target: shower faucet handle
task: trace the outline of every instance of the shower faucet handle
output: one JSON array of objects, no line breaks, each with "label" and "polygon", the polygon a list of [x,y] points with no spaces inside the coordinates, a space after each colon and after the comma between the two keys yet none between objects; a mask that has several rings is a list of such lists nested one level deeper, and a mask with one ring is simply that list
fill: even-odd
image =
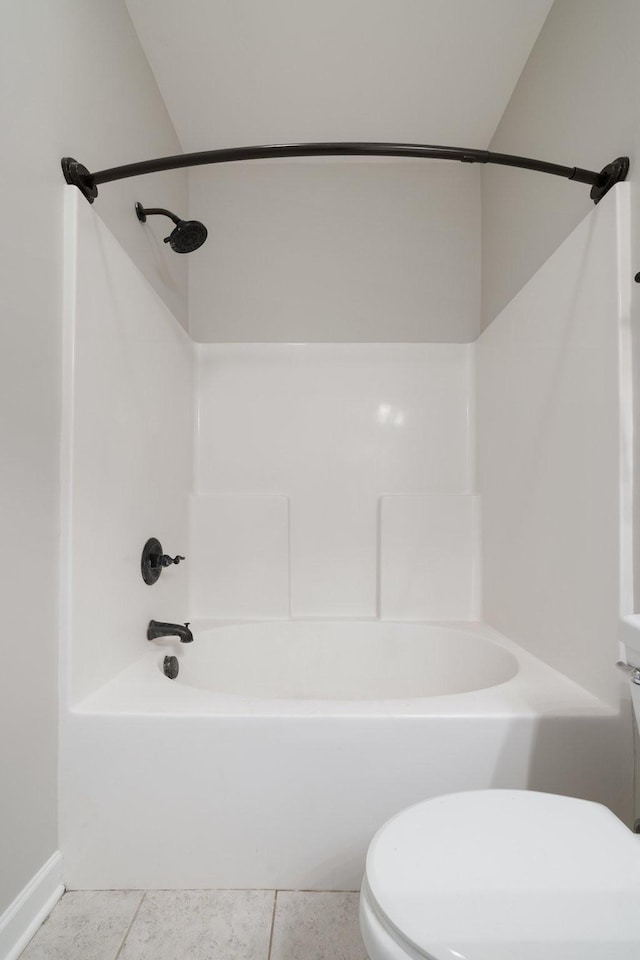
[{"label": "shower faucet handle", "polygon": [[178,564],[186,559],[184,556],[177,555],[173,558],[163,553],[159,559],[159,563],[165,568],[173,564]]},{"label": "shower faucet handle", "polygon": [[153,537],[147,540],[142,551],[141,562],[141,572],[144,582],[148,585],[152,585],[157,582],[163,570],[167,567],[179,563],[185,559],[185,556],[177,555],[173,558],[163,552],[162,544],[157,538]]}]

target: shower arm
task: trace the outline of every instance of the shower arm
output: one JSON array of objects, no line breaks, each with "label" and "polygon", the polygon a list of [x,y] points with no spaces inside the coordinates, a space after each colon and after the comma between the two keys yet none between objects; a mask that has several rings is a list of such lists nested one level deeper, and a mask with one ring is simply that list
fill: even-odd
[{"label": "shower arm", "polygon": [[315,143],[281,144],[226,148],[159,158],[110,168],[92,173],[82,164],[70,157],[62,158],[62,167],[66,182],[77,187],[91,204],[97,196],[99,184],[152,173],[201,165],[276,158],[328,156],[382,156],[450,160],[466,163],[487,163],[533,170],[591,185],[590,197],[596,204],[614,184],[625,179],[629,168],[629,157],[618,157],[598,172],[550,163],[529,158],[475,149],[417,144],[366,142],[323,142]]},{"label": "shower arm", "polygon": [[164,208],[145,208],[140,202],[135,204],[136,215],[141,222],[145,222],[148,215],[162,215],[168,217],[177,225],[179,225],[181,221],[179,217],[168,210]]}]

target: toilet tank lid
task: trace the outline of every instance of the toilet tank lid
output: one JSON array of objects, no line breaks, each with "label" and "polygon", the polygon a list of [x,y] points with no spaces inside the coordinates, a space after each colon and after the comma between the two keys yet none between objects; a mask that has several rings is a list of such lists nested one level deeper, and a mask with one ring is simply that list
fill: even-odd
[{"label": "toilet tank lid", "polygon": [[640,957],[640,842],[609,809],[597,803],[530,791],[488,790],[436,797],[406,809],[385,824],[372,840],[367,857],[366,880],[373,908],[389,931],[424,956],[469,960],[557,960],[609,960],[612,955],[618,960]]}]

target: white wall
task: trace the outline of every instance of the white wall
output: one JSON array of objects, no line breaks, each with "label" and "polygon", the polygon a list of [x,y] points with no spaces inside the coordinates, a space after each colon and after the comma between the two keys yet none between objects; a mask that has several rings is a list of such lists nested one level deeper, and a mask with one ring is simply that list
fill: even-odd
[{"label": "white wall", "polygon": [[628,528],[629,436],[621,462],[621,403],[631,395],[619,343],[629,324],[629,187],[621,184],[591,212],[482,335],[477,344],[478,484],[483,506],[482,560],[485,620],[599,696],[616,701],[621,686],[613,665],[618,657],[617,620],[630,595],[628,554],[621,564],[621,513]]},{"label": "white wall", "polygon": [[474,480],[472,347],[466,345],[358,344],[256,345],[201,345],[198,349],[197,463],[192,518],[192,609],[194,617],[240,617],[325,616],[374,617],[377,613],[399,619],[466,619],[476,615]]},{"label": "white wall", "polygon": [[[621,154],[631,157],[632,202],[637,209],[640,173],[637,161],[640,136],[640,104],[637,94],[640,83],[640,4],[635,0],[555,0],[490,144],[490,150],[526,155],[562,164],[598,170]],[[488,166],[482,170],[482,221],[483,325],[489,324],[593,207],[587,186],[522,170]],[[634,263],[640,250],[640,227],[633,224]]]},{"label": "white wall", "polygon": [[296,0],[245,0],[241,3],[159,0],[127,0],[127,4],[185,149],[194,151],[248,144],[327,140],[378,140],[487,146],[553,0],[371,0],[327,0],[301,3]]},{"label": "white wall", "polygon": [[65,353],[70,367],[64,387],[63,504],[69,504],[69,515],[64,514],[62,579],[64,630],[62,662],[65,678],[71,673],[71,701],[80,700],[144,653],[148,620],[153,619],[180,622],[187,620],[187,565],[170,567],[152,587],[144,583],[140,570],[141,551],[149,536],[157,537],[169,554],[186,554],[188,497],[192,480],[193,448],[193,347],[187,334],[93,210],[75,195],[67,197],[65,256],[69,257]]},{"label": "white wall", "polygon": [[423,341],[470,342],[479,333],[480,266],[480,199],[478,170],[468,165],[413,161],[325,161],[250,162],[190,170],[190,215],[205,222],[210,230],[207,246],[191,256],[189,276],[190,328],[195,340],[207,342],[418,342]]},{"label": "white wall", "polygon": [[[0,297],[2,301],[2,348],[0,352],[0,445],[2,452],[0,511],[0,578],[5,636],[3,695],[0,699],[0,722],[5,733],[2,750],[0,914],[56,849],[57,676],[60,395],[60,354],[62,299],[62,210],[65,187],[59,159],[69,153],[94,168],[179,150],[179,144],[121,0],[30,0],[3,6],[0,61],[2,152],[2,206],[6,227],[0,234]],[[184,317],[184,266],[148,237],[131,213],[135,198],[185,209],[186,176],[172,173],[140,183],[134,180],[104,187],[95,206],[159,292]]]}]

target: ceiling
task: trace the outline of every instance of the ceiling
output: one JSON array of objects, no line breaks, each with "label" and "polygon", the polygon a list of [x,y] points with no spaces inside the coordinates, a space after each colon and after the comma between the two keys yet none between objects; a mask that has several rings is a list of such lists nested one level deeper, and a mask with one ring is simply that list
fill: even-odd
[{"label": "ceiling", "polygon": [[256,0],[126,0],[131,17],[185,152],[261,143],[319,140],[377,140],[418,142],[487,148],[553,0]]}]

